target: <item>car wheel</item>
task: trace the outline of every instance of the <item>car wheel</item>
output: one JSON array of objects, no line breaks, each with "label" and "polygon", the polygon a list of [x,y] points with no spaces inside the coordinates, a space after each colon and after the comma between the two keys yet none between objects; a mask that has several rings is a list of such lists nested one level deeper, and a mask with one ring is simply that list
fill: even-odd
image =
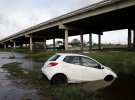
[{"label": "car wheel", "polygon": [[112,81],[114,77],[112,75],[108,75],[103,79],[108,82]]},{"label": "car wheel", "polygon": [[51,80],[51,83],[55,85],[62,84],[63,83],[67,83],[67,77],[63,74],[56,74],[56,76],[55,74]]}]

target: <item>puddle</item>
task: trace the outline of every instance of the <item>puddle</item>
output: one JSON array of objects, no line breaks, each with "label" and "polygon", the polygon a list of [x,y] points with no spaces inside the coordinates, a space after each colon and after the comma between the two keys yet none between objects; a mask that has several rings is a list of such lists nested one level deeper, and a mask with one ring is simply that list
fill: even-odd
[{"label": "puddle", "polygon": [[[10,75],[10,74],[6,72],[8,71],[6,71],[1,68],[0,68],[0,100],[40,100],[41,96],[39,95],[37,90],[33,87],[32,86],[27,84],[28,83],[23,80],[18,80],[20,79],[13,80],[7,77]],[[21,63],[21,67],[26,68],[33,68],[38,70],[42,67],[42,63],[38,62],[35,62],[31,60],[27,59],[21,59],[23,58],[28,54],[24,53],[14,53],[15,59],[9,59],[9,57],[13,56],[13,53],[11,52],[0,52],[0,67],[2,67],[3,64],[5,64],[13,62],[17,62]]]},{"label": "puddle", "polygon": [[[24,59],[24,57],[28,54],[26,53],[21,53],[13,52],[15,53],[9,52],[0,52],[0,67],[5,64],[14,62],[18,62],[22,64],[19,65],[24,68],[33,68],[39,70],[40,70],[43,65],[43,63],[41,62],[36,62],[32,60],[28,59]],[[11,57],[13,56],[16,58],[12,59],[8,59]]]},{"label": "puddle", "polygon": [[[25,99],[29,100],[27,99],[32,100],[40,100],[40,96],[38,95],[38,91],[31,86],[30,86],[26,84],[24,86],[23,82],[19,81],[19,80],[16,80],[16,82],[7,78],[8,74],[7,72],[0,68],[0,100],[25,100],[23,99],[27,100]],[[18,81],[20,82],[18,83],[17,81]]]},{"label": "puddle", "polygon": [[17,59],[22,58],[23,58],[28,54],[26,53],[14,52],[0,52],[0,58],[4,58],[7,59],[7,58],[15,56],[15,58],[19,58]]}]

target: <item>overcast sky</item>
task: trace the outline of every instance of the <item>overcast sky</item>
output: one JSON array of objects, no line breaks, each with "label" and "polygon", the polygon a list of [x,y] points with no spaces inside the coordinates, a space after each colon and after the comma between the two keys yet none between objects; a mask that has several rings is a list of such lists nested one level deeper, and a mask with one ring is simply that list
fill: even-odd
[{"label": "overcast sky", "polygon": [[[0,39],[1,39],[13,34],[29,27],[40,23],[42,22],[67,13],[80,8],[83,7],[84,7],[97,2],[101,1],[103,0],[0,0]],[[103,36],[102,37],[102,42],[105,43],[126,43],[127,41],[127,30],[120,30],[122,31],[109,32],[105,32]],[[93,35],[93,41],[96,42],[97,42],[97,36],[95,35]],[[85,41],[88,41],[88,36],[85,35],[84,37]],[[80,38],[78,37],[73,37],[68,39],[71,40],[74,38]]]}]

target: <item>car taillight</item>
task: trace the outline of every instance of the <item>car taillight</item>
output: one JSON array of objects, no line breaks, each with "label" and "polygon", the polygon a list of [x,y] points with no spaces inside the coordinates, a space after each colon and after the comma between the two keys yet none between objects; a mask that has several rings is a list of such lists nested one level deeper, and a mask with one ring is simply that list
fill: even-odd
[{"label": "car taillight", "polygon": [[55,66],[59,64],[56,62],[50,62],[48,65],[48,67],[54,67]]}]

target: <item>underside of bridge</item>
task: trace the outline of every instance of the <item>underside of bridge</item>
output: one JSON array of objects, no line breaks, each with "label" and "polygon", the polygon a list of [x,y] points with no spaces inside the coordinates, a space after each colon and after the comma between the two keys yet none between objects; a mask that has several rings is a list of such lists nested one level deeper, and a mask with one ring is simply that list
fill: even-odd
[{"label": "underside of bridge", "polygon": [[[83,34],[89,34],[90,40],[89,38],[90,45],[90,49],[92,45],[92,40],[91,33],[98,34],[99,38],[99,50],[100,48],[101,39],[101,35],[103,35],[103,32],[117,30],[124,29],[128,29],[128,48],[131,48],[131,38],[132,38],[131,34],[131,30],[133,30],[134,34],[133,41],[133,47],[135,48],[135,11],[135,5],[131,5],[133,6],[122,8],[123,9],[118,9],[120,7],[116,7],[117,9],[115,10],[91,16],[80,19],[75,20],[67,22],[63,22],[63,20],[61,20],[58,22],[59,24],[48,28],[39,30],[27,35],[21,36],[12,40],[3,42],[5,44],[9,44],[14,46],[15,49],[15,45],[30,44],[30,50],[33,50],[32,45],[33,41],[36,42],[45,42],[44,46],[45,44],[46,46],[46,40],[60,38],[65,40],[65,48],[67,51],[68,47],[68,36],[71,36],[80,35],[81,40],[81,44],[83,44]],[[101,11],[105,8],[104,7],[100,7]],[[83,45],[81,45],[81,49],[83,50]],[[76,16],[82,16],[81,14],[79,15],[79,14]],[[90,14],[92,12],[91,10]],[[107,37],[110,38],[112,37]]]}]

